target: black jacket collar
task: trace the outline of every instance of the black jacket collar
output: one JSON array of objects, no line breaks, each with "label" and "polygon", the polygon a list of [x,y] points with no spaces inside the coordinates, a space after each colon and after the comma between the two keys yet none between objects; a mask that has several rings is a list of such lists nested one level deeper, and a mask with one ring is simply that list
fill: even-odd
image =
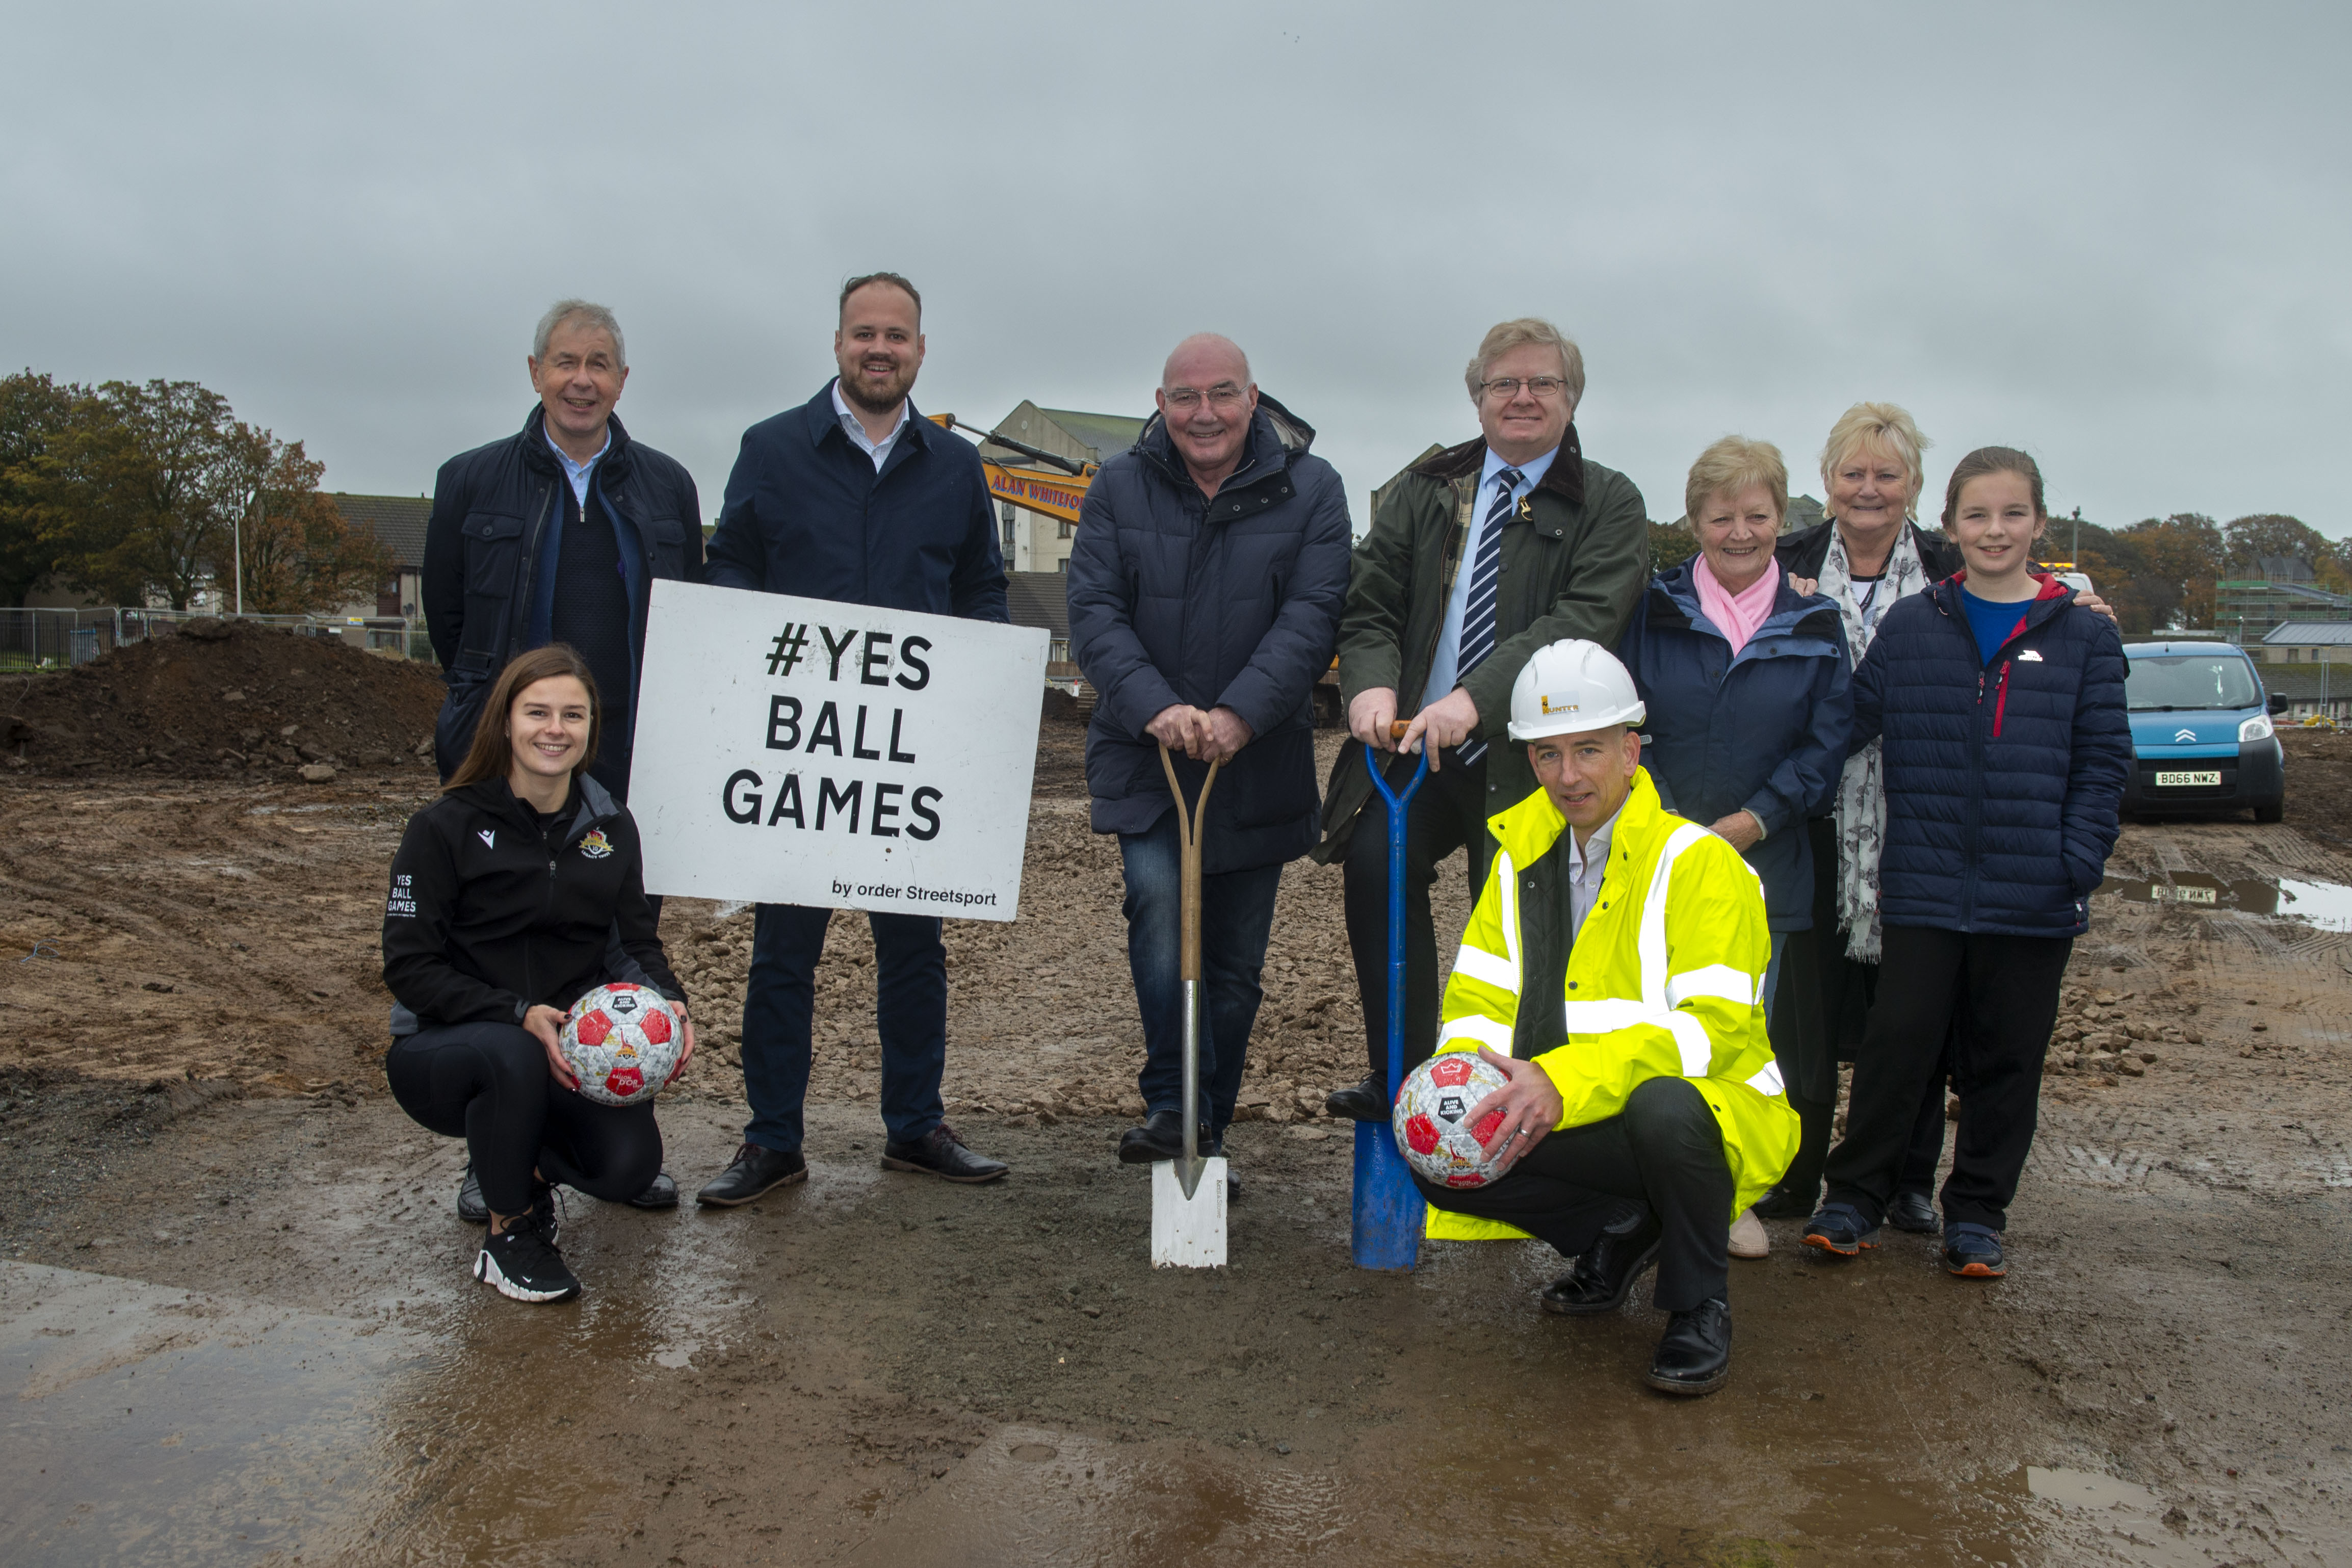
[{"label": "black jacket collar", "polygon": [[[542,405],[533,405],[518,437],[521,457],[527,466],[545,475],[562,477],[564,473],[544,432],[545,411]],[[616,414],[607,416],[611,441],[598,463],[596,472],[616,483],[625,473],[630,438]]]},{"label": "black jacket collar", "polygon": [[[1571,505],[1580,507],[1584,498],[1583,467],[1579,433],[1571,421],[1543,479],[1535,488],[1534,494],[1552,493],[1560,496]],[[1482,470],[1487,444],[1482,437],[1437,452],[1412,466],[1408,471],[1448,483],[1465,476],[1475,476]]]},{"label": "black jacket collar", "polygon": [[[451,793],[493,817],[537,831],[538,815],[514,794],[503,774],[469,784]],[[566,843],[587,832],[592,826],[616,815],[616,801],[602,784],[583,771],[574,773],[571,816],[564,834]]]}]

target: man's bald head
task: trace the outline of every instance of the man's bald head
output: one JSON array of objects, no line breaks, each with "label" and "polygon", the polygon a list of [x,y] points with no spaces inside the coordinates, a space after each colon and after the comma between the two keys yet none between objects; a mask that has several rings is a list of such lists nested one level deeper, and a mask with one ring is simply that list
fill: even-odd
[{"label": "man's bald head", "polygon": [[1245,355],[1236,343],[1219,334],[1202,331],[1183,339],[1171,353],[1163,369],[1162,388],[1189,387],[1202,391],[1223,380],[1239,386],[1250,385],[1250,367]]},{"label": "man's bald head", "polygon": [[1200,489],[1212,499],[1223,479],[1236,470],[1246,445],[1257,399],[1245,354],[1230,340],[1215,333],[1197,333],[1181,342],[1166,361],[1161,386],[1156,395],[1168,435]]}]

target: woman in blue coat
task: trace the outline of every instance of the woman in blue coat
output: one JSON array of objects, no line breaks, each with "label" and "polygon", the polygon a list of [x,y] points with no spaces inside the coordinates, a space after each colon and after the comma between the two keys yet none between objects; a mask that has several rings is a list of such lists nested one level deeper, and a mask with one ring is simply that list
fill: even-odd
[{"label": "woman in blue coat", "polygon": [[[1643,761],[1668,809],[1710,828],[1738,849],[1764,884],[1772,952],[1761,999],[1770,1008],[1785,936],[1812,925],[1815,868],[1807,819],[1828,809],[1844,763],[1851,717],[1848,661],[1837,609],[1823,596],[1795,593],[1777,566],[1774,547],[1787,504],[1787,470],[1779,450],[1766,443],[1728,436],[1702,453],[1686,479],[1686,516],[1700,553],[1655,577],[1619,646],[1650,715]],[[1760,1258],[1768,1247],[1762,1226],[1748,1213],[1734,1229],[1735,1254]]]},{"label": "woman in blue coat", "polygon": [[2124,695],[2126,667],[2116,626],[2032,563],[2032,547],[2046,524],[2042,478],[2032,458],[2006,447],[1971,452],[1951,474],[1942,519],[1966,569],[1889,609],[1853,681],[1854,743],[1882,737],[1887,820],[1879,879],[1885,972],[1904,981],[1877,990],[1856,1059],[1846,1134],[1827,1161],[1828,1197],[1806,1227],[1805,1244],[1841,1257],[1874,1246],[1920,1100],[1952,1027],[1951,1079],[1960,1102],[1953,1169],[1942,1190],[1946,1267],[1953,1275],[1989,1279],[2006,1270],[2000,1234],[2035,1130],[2042,1066],[2073,941],[2087,928],[2087,902],[2115,841],[2131,750]]}]

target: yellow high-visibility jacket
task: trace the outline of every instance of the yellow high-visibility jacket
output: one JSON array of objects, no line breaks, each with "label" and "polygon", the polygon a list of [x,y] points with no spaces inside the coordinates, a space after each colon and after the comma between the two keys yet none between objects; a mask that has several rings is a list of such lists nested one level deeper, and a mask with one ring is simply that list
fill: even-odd
[{"label": "yellow high-visibility jacket", "polygon": [[[1799,1145],[1800,1120],[1785,1098],[1759,996],[1770,949],[1766,910],[1759,879],[1736,849],[1710,831],[1664,811],[1646,771],[1638,769],[1608,844],[1609,863],[1593,908],[1570,947],[1564,896],[1566,822],[1541,788],[1487,822],[1499,846],[1445,989],[1438,1050],[1492,1049],[1538,1061],[1563,1098],[1562,1129],[1617,1116],[1634,1087],[1654,1076],[1680,1076],[1695,1082],[1717,1117],[1736,1189],[1727,1224],[1783,1175]],[[1518,1237],[1516,1227],[1431,1209],[1427,1235],[1441,1239]]]}]

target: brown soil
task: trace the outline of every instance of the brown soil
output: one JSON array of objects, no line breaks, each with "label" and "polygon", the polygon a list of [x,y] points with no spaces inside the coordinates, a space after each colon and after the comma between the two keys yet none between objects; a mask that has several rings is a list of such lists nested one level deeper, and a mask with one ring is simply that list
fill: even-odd
[{"label": "brown soil", "polygon": [[219,777],[293,778],[305,763],[378,771],[429,765],[429,740],[445,686],[432,667],[357,651],[341,639],[306,637],[246,621],[185,622],[179,633],[119,647],[68,673],[0,679],[0,734],[11,771],[25,776],[91,777],[135,772],[157,779]]},{"label": "brown soil", "polygon": [[[1020,920],[950,924],[951,1114],[974,1146],[1014,1162],[1007,1183],[970,1190],[878,1171],[871,952],[862,918],[840,918],[821,973],[808,1182],[741,1212],[655,1214],[572,1201],[562,1237],[589,1294],[562,1309],[518,1308],[467,1279],[473,1237],[448,1209],[463,1152],[408,1124],[383,1091],[376,936],[385,864],[428,774],[387,786],[131,775],[0,781],[0,1254],[215,1296],[225,1322],[260,1307],[374,1349],[377,1382],[342,1389],[323,1353],[287,1376],[267,1466],[173,1539],[179,1557],[406,1563],[1197,1563],[1465,1561],[1548,1539],[1561,1561],[1659,1563],[2340,1561],[2352,1459],[2341,1303],[2352,1293],[2346,934],[2315,921],[2105,896],[2074,963],[2035,1153],[2011,1223],[2012,1279],[1976,1289],[1943,1278],[1926,1239],[1900,1236],[1855,1266],[1817,1264],[1776,1224],[1774,1257],[1734,1275],[1739,1352],[1729,1388],[1693,1405],[1646,1394],[1637,1377],[1663,1322],[1643,1305],[1591,1323],[1543,1319],[1528,1297],[1561,1263],[1538,1246],[1429,1247],[1411,1276],[1365,1275],[1348,1264],[1349,1131],[1318,1116],[1320,1093],[1362,1070],[1361,1027],[1332,868],[1286,869],[1234,1161],[1244,1180],[1225,1272],[1174,1276],[1147,1268],[1148,1183],[1112,1162],[1141,1048],[1125,965],[1116,848],[1087,829],[1075,723],[1043,736]],[[101,1464],[49,1478],[65,1396],[21,1392],[0,1439],[33,1557],[150,1561],[158,1549],[73,1536],[114,1506],[144,1519],[181,1433],[159,1365],[186,1328],[125,1351],[86,1436]],[[2352,793],[2352,742],[2294,736],[2287,823],[2128,826],[2114,877],[2352,883],[2352,864],[2311,803]],[[744,1116],[734,1033],[750,913],[677,899],[663,925],[706,1026],[707,1061],[663,1103],[669,1166],[689,1191],[725,1163]],[[2111,1478],[2150,1506],[2088,1513],[2028,1493],[2026,1464]],[[302,1435],[327,1394],[355,1400],[364,1439],[327,1487]],[[1439,882],[1440,921],[1457,930],[1467,910],[1457,870]],[[26,1280],[0,1262],[0,1338]],[[289,1484],[328,1522],[289,1523]]]}]

